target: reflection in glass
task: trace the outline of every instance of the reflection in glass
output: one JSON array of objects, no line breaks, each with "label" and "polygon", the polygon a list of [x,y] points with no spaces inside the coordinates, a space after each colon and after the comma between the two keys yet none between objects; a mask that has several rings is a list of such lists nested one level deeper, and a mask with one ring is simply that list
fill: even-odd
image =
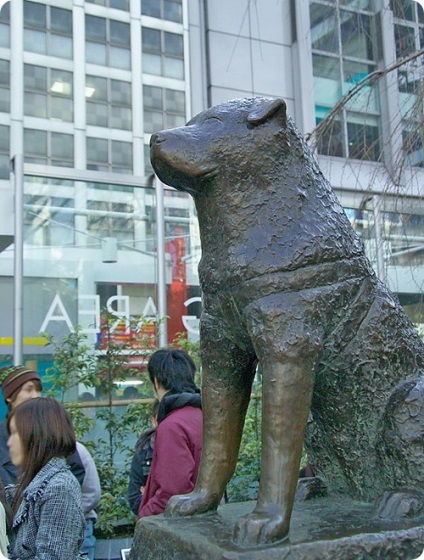
[{"label": "reflection in glass", "polygon": [[338,58],[315,54],[313,54],[314,93],[316,105],[331,107],[339,100],[342,95],[340,62]]},{"label": "reflection in glass", "polygon": [[339,52],[338,26],[336,12],[333,7],[312,2],[310,6],[311,32],[312,42],[312,48],[318,50],[330,52]]},{"label": "reflection in glass", "polygon": [[[345,156],[344,143],[344,137],[341,120],[340,119],[332,122],[322,134],[319,139],[317,146],[318,152],[323,155],[341,157]],[[317,125],[322,120],[317,118]]]},{"label": "reflection in glass", "polygon": [[24,50],[41,54],[46,54],[47,50],[46,33],[41,31],[37,31],[29,29],[24,29]]},{"label": "reflection in glass", "polygon": [[369,160],[378,161],[380,157],[380,137],[378,124],[372,124],[368,121],[372,120],[367,116],[367,123],[361,122],[361,117],[348,114],[347,130],[348,140],[349,157],[355,159]]},{"label": "reflection in glass", "polygon": [[401,25],[395,25],[395,36],[396,54],[397,58],[401,58],[411,54],[416,51],[415,31],[413,27],[409,27]]},{"label": "reflection in glass", "polygon": [[24,25],[41,29],[46,29],[46,6],[38,3],[27,1],[25,0],[23,4],[24,4]]},{"label": "reflection in glass", "polygon": [[10,168],[10,164],[9,160],[10,156],[9,154],[10,132],[9,127],[4,125],[0,125],[0,179],[9,179]]},{"label": "reflection in glass", "polygon": [[345,56],[353,56],[357,58],[372,60],[374,59],[374,42],[372,34],[371,19],[368,15],[340,10],[341,35],[342,43],[342,54]]}]

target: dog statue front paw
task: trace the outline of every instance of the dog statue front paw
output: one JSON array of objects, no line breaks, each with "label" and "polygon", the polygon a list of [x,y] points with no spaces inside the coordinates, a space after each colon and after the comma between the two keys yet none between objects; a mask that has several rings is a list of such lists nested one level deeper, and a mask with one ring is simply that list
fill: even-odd
[{"label": "dog statue front paw", "polygon": [[216,510],[219,504],[219,498],[217,495],[209,494],[205,492],[194,492],[184,495],[178,495],[171,497],[164,512],[165,516],[174,517],[190,516]]},{"label": "dog statue front paw", "polygon": [[285,516],[280,508],[273,506],[266,506],[258,507],[251,513],[238,519],[234,529],[234,538],[238,545],[245,547],[250,547],[272,543],[286,538],[289,530],[289,516]]}]

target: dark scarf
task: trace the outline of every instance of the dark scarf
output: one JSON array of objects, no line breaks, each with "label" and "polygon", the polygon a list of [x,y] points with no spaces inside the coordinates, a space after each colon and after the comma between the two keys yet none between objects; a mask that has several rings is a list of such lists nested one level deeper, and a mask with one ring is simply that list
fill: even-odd
[{"label": "dark scarf", "polygon": [[196,391],[175,392],[171,390],[165,394],[160,403],[158,411],[158,424],[172,411],[187,406],[192,406],[197,408],[201,408],[201,399],[200,390],[196,388]]}]

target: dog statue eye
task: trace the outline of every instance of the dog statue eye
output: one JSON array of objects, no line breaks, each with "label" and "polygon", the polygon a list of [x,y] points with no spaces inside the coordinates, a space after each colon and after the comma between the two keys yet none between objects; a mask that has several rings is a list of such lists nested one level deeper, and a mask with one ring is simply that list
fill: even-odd
[{"label": "dog statue eye", "polygon": [[222,123],[222,121],[219,117],[215,116],[210,116],[212,117],[208,117],[205,119],[205,123],[208,122],[212,121],[216,121]]}]

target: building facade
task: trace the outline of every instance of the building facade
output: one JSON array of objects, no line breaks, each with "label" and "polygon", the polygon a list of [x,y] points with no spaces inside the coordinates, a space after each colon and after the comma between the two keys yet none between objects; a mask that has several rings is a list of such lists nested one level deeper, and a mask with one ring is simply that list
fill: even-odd
[{"label": "building facade", "polygon": [[424,278],[424,245],[423,56],[416,55],[424,46],[424,13],[415,0],[228,0],[9,0],[0,11],[0,282],[1,286],[0,363],[10,363],[13,350],[15,251],[14,189],[17,174],[10,172],[10,158],[24,155],[23,231],[23,360],[35,362],[41,373],[51,360],[40,332],[50,332],[60,337],[81,324],[97,349],[101,343],[102,310],[106,308],[125,319],[158,316],[162,255],[168,340],[183,330],[196,339],[201,305],[197,274],[200,246],[195,210],[188,196],[157,184],[149,159],[149,135],[160,129],[183,125],[190,117],[215,104],[232,98],[257,96],[283,97],[300,131],[309,135],[322,122],[320,133],[312,138],[321,167],[342,202],[380,277],[388,282],[417,324],[423,324],[422,293]]}]

